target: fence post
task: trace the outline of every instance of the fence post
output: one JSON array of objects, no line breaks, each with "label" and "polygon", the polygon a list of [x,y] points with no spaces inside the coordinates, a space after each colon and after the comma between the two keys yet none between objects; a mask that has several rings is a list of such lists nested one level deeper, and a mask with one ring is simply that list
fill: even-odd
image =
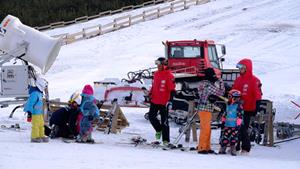
[{"label": "fence post", "polygon": [[85,29],[84,27],[82,30],[82,37],[85,38],[86,38]]},{"label": "fence post", "polygon": [[199,0],[197,0],[196,3],[196,5],[199,5]]},{"label": "fence post", "polygon": [[114,30],[118,30],[116,28],[117,23],[115,18],[114,20],[114,24],[113,25]]},{"label": "fence post", "polygon": [[98,27],[99,30],[99,34],[97,35],[101,35],[102,33],[101,23]]},{"label": "fence post", "polygon": [[161,17],[160,16],[160,8],[158,8],[157,11],[157,18]]},{"label": "fence post", "polygon": [[184,10],[187,9],[187,4],[186,0],[184,0]]},{"label": "fence post", "polygon": [[145,16],[146,12],[144,10],[143,12],[143,21],[145,21]]},{"label": "fence post", "polygon": [[171,3],[171,7],[170,10],[171,8],[171,13],[175,12],[174,11],[174,5],[175,4]]},{"label": "fence post", "polygon": [[131,16],[130,14],[129,19],[129,26],[131,26],[131,20],[132,22]]}]

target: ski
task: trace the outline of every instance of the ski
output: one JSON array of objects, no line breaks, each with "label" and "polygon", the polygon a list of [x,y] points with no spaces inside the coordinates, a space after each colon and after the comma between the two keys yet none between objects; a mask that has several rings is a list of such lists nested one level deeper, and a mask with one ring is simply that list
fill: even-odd
[{"label": "ski", "polygon": [[[109,119],[107,126],[105,130],[106,135],[107,134],[110,134],[112,126],[113,119],[115,111],[116,111],[117,105],[117,100],[113,100],[112,103],[112,108],[107,113],[106,117],[110,118]],[[103,121],[104,123],[104,120]]]},{"label": "ski", "polygon": [[275,141],[274,144],[275,146],[277,144],[286,142],[298,139],[300,139],[300,136],[296,136],[298,137],[294,137],[282,140],[278,141]]},{"label": "ski", "polygon": [[18,132],[25,131],[25,129],[22,129],[18,123],[15,124],[10,126],[2,125],[1,126],[2,131],[3,130],[18,131]]},{"label": "ski", "polygon": [[179,149],[182,151],[197,151],[197,148],[195,147],[183,147]]},{"label": "ski", "polygon": [[72,143],[87,144],[102,144],[105,143],[101,141],[89,142],[78,142],[74,139],[63,139],[61,140],[65,143]]},{"label": "ski", "polygon": [[171,150],[182,149],[183,148],[182,144],[175,145],[170,143],[167,145],[163,145],[165,146],[161,149],[166,150]]},{"label": "ski", "polygon": [[159,141],[147,142],[147,139],[143,138],[140,136],[135,136],[137,137],[133,137],[131,138],[131,142],[135,147],[140,146],[149,146],[153,148],[157,148],[161,146],[161,143]]},{"label": "ski", "polygon": [[162,147],[161,142],[157,141],[149,142],[146,141],[148,140],[140,136],[135,136],[131,138],[129,142],[118,142],[115,144],[132,145],[134,147],[142,147],[157,148]]}]

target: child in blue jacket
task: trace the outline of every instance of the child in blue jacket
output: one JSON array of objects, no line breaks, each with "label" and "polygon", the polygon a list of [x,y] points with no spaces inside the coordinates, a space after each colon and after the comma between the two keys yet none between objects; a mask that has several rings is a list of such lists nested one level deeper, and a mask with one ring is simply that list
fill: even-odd
[{"label": "child in blue jacket", "polygon": [[228,103],[226,109],[226,110],[222,117],[222,123],[224,127],[221,132],[220,144],[221,146],[219,153],[220,154],[226,154],[226,149],[230,144],[230,151],[231,155],[235,156],[236,154],[236,149],[235,147],[238,140],[238,135],[239,129],[242,123],[242,117],[243,111],[242,106],[240,101],[241,93],[240,91],[236,90],[233,90],[229,91],[228,99]]},{"label": "child in blue jacket", "polygon": [[76,140],[77,142],[86,143],[94,143],[94,141],[91,134],[92,132],[92,121],[97,118],[99,117],[99,110],[95,103],[95,99],[93,96],[93,88],[89,85],[85,85],[82,91],[82,95],[81,93],[82,99],[80,109],[82,113],[82,118],[80,122],[80,131],[78,136]]},{"label": "child in blue jacket", "polygon": [[32,122],[31,138],[31,142],[39,143],[42,142],[47,142],[49,141],[48,137],[45,136],[44,127],[44,123],[43,104],[43,92],[47,86],[48,84],[46,80],[42,78],[37,78],[35,84],[37,86],[30,86],[29,91],[30,96],[29,97],[25,105],[24,106],[24,112],[27,112],[28,115],[32,117],[31,124]]}]

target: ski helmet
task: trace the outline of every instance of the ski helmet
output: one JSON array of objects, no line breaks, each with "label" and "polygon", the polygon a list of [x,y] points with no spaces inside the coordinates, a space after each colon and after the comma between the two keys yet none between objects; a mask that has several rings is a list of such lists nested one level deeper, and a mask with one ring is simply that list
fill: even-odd
[{"label": "ski helmet", "polygon": [[167,59],[163,57],[159,57],[156,61],[155,59],[155,64],[158,65],[167,65],[168,64]]},{"label": "ski helmet", "polygon": [[237,98],[241,97],[241,92],[239,90],[233,89],[229,91],[229,97]]},{"label": "ski helmet", "polygon": [[81,103],[81,99],[82,99],[81,95],[79,91],[74,92],[70,97],[69,102],[70,103],[76,102],[79,106]]},{"label": "ski helmet", "polygon": [[44,78],[38,77],[37,76],[35,83],[36,86],[42,93],[48,85],[48,83]]}]

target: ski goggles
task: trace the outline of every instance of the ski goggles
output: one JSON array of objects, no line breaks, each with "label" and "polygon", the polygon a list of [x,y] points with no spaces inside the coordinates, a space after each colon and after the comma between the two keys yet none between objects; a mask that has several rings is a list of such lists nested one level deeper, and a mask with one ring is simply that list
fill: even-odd
[{"label": "ski goggles", "polygon": [[[72,103],[76,102],[76,103],[80,100],[78,100],[80,96],[80,94],[78,93],[74,94],[73,94],[68,102],[71,104]],[[78,104],[80,104],[79,102]]]},{"label": "ski goggles", "polygon": [[167,65],[167,61],[163,61],[155,60],[155,65]]},{"label": "ski goggles", "polygon": [[159,65],[163,63],[162,62],[158,60],[155,60],[155,65]]},{"label": "ski goggles", "polygon": [[246,66],[242,64],[238,63],[236,66],[236,68],[240,69],[245,68],[246,68]]}]

